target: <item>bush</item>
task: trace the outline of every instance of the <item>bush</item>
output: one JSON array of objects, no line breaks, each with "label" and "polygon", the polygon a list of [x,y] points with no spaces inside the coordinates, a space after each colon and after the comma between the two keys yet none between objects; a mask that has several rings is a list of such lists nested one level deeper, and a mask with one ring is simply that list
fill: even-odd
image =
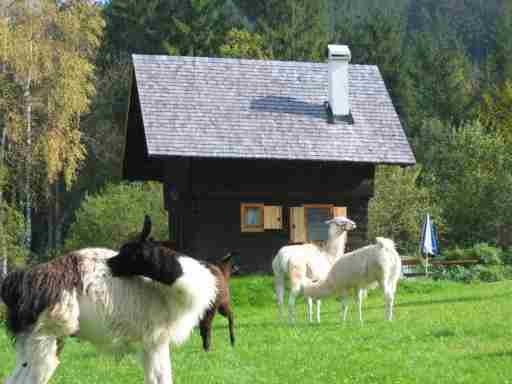
[{"label": "bush", "polygon": [[1,323],[5,322],[6,318],[6,307],[5,305],[0,303],[0,323]]},{"label": "bush", "polygon": [[478,258],[483,264],[490,265],[498,265],[503,264],[500,255],[501,251],[497,248],[486,243],[478,243],[473,246],[470,250],[469,254],[474,258]]},{"label": "bush", "polygon": [[431,271],[431,275],[434,280],[448,280],[458,282],[463,282],[467,283],[473,280],[473,275],[470,268],[462,267],[464,266],[439,266],[433,267]]},{"label": "bush", "polygon": [[468,251],[461,248],[457,247],[452,249],[444,251],[443,255],[446,260],[460,260],[467,259],[468,257],[467,252]]},{"label": "bush", "polygon": [[502,266],[495,265],[491,266],[477,265],[472,268],[473,278],[474,281],[491,282],[495,282],[504,280],[508,277],[507,274],[507,270]]},{"label": "bush", "polygon": [[420,241],[422,225],[428,212],[435,218],[440,238],[444,227],[441,213],[434,203],[432,194],[429,188],[421,185],[420,178],[423,169],[419,166],[404,168],[389,166],[379,166],[376,171],[375,178],[375,193],[368,206],[368,237],[372,239],[378,236],[388,237],[394,240],[399,249],[399,253],[416,253]]},{"label": "bush", "polygon": [[107,185],[99,194],[86,197],[76,214],[76,218],[70,229],[65,244],[66,250],[78,249],[86,247],[106,247],[114,249],[118,249],[120,245],[140,232],[145,214],[149,214],[152,220],[153,228],[151,236],[157,239],[168,239],[167,213],[163,207],[163,198],[161,185],[157,183],[123,183],[115,185]]},{"label": "bush", "polygon": [[28,252],[24,244],[24,230],[25,222],[22,214],[16,209],[3,202],[0,206],[0,209],[3,210],[4,220],[3,227],[0,223],[0,230],[5,242],[7,249],[8,263],[11,268],[15,266],[23,266],[25,262]]},{"label": "bush", "polygon": [[501,255],[501,259],[503,263],[508,265],[512,265],[512,248],[506,248],[502,250]]},{"label": "bush", "polygon": [[447,260],[478,259],[482,263],[486,265],[498,265],[503,264],[505,258],[511,262],[512,262],[512,254],[508,254],[500,249],[486,243],[478,243],[470,248],[461,248],[457,247],[444,251],[442,255]]},{"label": "bush", "polygon": [[507,279],[512,279],[512,267],[501,265],[473,265],[475,266],[467,267],[460,266],[436,267],[432,269],[432,278],[435,280],[449,280],[451,281],[468,283],[475,282],[495,282]]}]

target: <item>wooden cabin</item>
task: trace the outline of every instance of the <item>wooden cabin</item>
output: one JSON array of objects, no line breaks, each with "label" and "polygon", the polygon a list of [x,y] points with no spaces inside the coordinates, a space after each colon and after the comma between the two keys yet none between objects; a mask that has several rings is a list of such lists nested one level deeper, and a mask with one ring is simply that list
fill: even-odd
[{"label": "wooden cabin", "polygon": [[357,223],[358,229],[349,235],[348,248],[353,249],[367,243],[367,219],[368,203],[373,194],[374,173],[376,164],[412,165],[415,159],[377,66],[348,64],[350,53],[336,56],[338,46],[331,46],[328,63],[291,62],[259,60],[133,55],[133,74],[127,123],[123,178],[130,180],[157,180],[163,184],[165,207],[169,213],[169,239],[176,242],[176,248],[200,259],[217,260],[228,250],[237,250],[240,255],[237,261],[243,272],[270,271],[271,261],[279,248],[286,244],[325,241],[328,232],[324,221],[334,215],[346,215]]}]

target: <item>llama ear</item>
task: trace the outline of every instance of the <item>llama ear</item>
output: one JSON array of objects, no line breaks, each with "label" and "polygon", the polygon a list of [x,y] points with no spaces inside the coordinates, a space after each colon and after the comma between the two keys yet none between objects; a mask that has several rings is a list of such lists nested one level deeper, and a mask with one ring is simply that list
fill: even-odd
[{"label": "llama ear", "polygon": [[146,239],[149,235],[151,231],[151,221],[150,216],[146,214],[144,219],[144,223],[142,231],[140,237],[140,241],[145,241]]}]

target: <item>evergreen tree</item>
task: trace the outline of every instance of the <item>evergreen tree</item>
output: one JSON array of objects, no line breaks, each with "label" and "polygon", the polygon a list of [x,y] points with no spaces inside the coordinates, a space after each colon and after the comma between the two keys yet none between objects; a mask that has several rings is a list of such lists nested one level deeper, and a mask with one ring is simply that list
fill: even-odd
[{"label": "evergreen tree", "polygon": [[408,71],[403,75],[408,77],[407,86],[412,87],[413,92],[408,92],[409,99],[404,100],[403,107],[411,118],[408,122],[411,135],[419,128],[425,119],[439,119],[443,122],[450,124],[458,125],[464,121],[472,120],[473,116],[474,85],[471,65],[467,57],[457,45],[442,45],[427,34],[422,33],[416,35],[407,46],[406,61],[404,59],[404,68]]},{"label": "evergreen tree", "polygon": [[352,63],[377,65],[384,79],[394,101],[399,104],[399,91],[401,83],[402,43],[405,24],[402,15],[398,13],[385,12],[378,9],[369,12],[364,16],[353,18],[349,17],[350,9],[346,7],[337,9],[336,21],[334,28],[335,40],[340,43],[349,45],[352,53]]},{"label": "evergreen tree", "polygon": [[220,48],[219,52],[222,57],[244,58],[251,59],[271,59],[271,54],[266,48],[262,37],[258,34],[249,32],[244,30],[233,29],[226,34],[226,39],[224,43]]},{"label": "evergreen tree", "polygon": [[512,80],[512,41],[510,37],[512,36],[512,3],[504,1],[501,7],[501,11],[496,21],[496,29],[494,41],[494,52],[492,53],[489,61],[492,80],[502,84],[507,80]]},{"label": "evergreen tree", "polygon": [[118,0],[108,2],[103,11],[106,22],[105,39],[103,43],[101,58],[105,60],[112,57],[117,58],[119,55],[137,53],[142,54],[157,53],[164,53],[162,43],[166,38],[165,32],[162,27],[160,19],[166,11],[163,0],[147,0],[143,2],[136,0]]},{"label": "evergreen tree", "polygon": [[135,0],[116,0],[105,7],[105,15],[107,22],[106,40],[102,52],[103,61],[108,62],[109,58],[113,58],[134,53],[145,54],[171,54],[201,56],[215,56],[224,41],[226,33],[232,28],[239,26],[244,22],[237,9],[230,0],[150,0],[143,2]]},{"label": "evergreen tree", "polygon": [[173,8],[170,9],[169,38],[163,43],[167,53],[192,56],[218,56],[219,48],[223,43],[226,35],[231,28],[240,24],[241,20],[236,20],[235,10],[227,0],[190,0],[186,1],[177,1]]},{"label": "evergreen tree", "polygon": [[326,56],[326,49],[329,39],[328,16],[327,0],[265,0],[261,6],[256,28],[257,32],[261,34],[275,59],[305,61],[324,61]]},{"label": "evergreen tree", "polygon": [[483,95],[483,100],[480,107],[479,118],[482,123],[491,133],[499,135],[505,139],[506,143],[512,147],[512,80],[507,80],[503,85],[492,89]]}]

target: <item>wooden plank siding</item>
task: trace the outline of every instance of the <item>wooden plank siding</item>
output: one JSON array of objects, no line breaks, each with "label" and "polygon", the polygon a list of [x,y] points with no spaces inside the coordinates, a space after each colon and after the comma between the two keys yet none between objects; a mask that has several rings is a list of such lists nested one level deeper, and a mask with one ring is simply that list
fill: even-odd
[{"label": "wooden plank siding", "polygon": [[[350,233],[347,246],[350,250],[366,244],[367,214],[368,201],[372,193],[374,166],[321,164],[302,162],[298,163],[230,160],[192,160],[184,168],[188,170],[186,174],[177,174],[181,167],[174,168],[170,162],[165,168],[174,171],[166,174],[165,201],[170,215],[179,215],[174,219],[170,218],[170,238],[176,240],[179,249],[199,259],[217,260],[229,250],[237,250],[240,254],[238,264],[243,272],[269,272],[272,259],[280,247],[290,243],[290,209],[310,205],[329,205],[333,207],[346,207],[348,216],[357,223],[357,230]],[[241,231],[241,203],[256,203],[275,208],[265,211],[280,216],[282,228],[250,233]],[[301,243],[302,239],[295,233],[291,238]],[[304,208],[300,216],[304,222]],[[343,211],[332,208],[334,212],[343,213]]]}]

